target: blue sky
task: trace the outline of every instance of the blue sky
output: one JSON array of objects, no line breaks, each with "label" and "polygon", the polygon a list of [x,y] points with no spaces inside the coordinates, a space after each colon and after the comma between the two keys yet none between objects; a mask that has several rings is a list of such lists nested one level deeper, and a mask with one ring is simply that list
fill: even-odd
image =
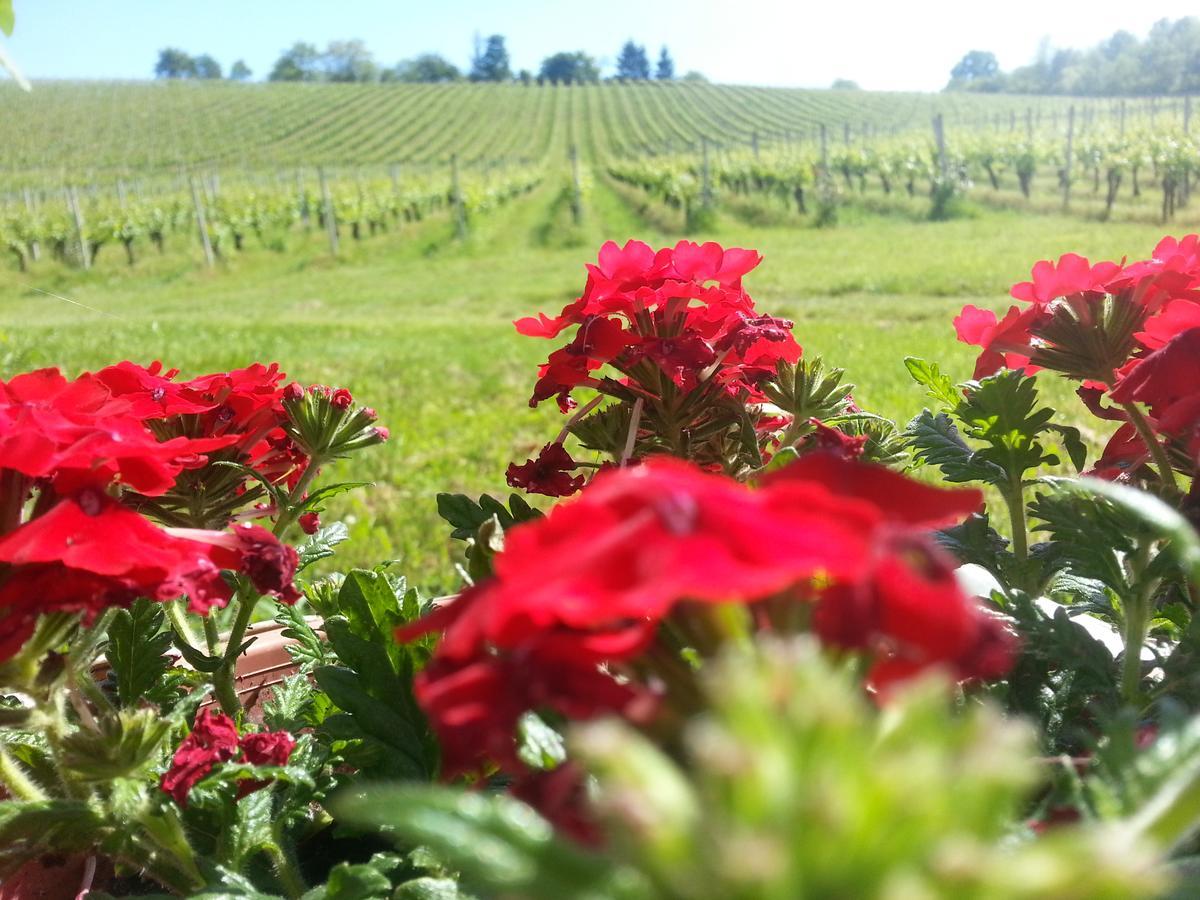
[{"label": "blue sky", "polygon": [[851,78],[870,89],[937,90],[945,83],[950,68],[969,49],[992,50],[1006,69],[1030,61],[1044,36],[1057,46],[1089,46],[1120,28],[1144,35],[1154,20],[1200,13],[1194,2],[1167,0],[1114,4],[1083,0],[1009,0],[1002,4],[965,0],[856,0],[852,2],[757,0],[628,0],[489,2],[485,0],[206,0],[15,0],[17,32],[5,42],[9,53],[32,78],[149,78],[159,47],[176,46],[195,54],[209,52],[226,67],[243,57],[258,77],[264,76],[281,50],[300,39],[322,45],[331,39],[362,38],[385,65],[427,51],[438,52],[463,67],[469,61],[474,34],[504,33],[515,68],[536,69],[542,58],[559,50],[585,50],[611,67],[620,45],[631,36],[656,56],[661,44],[670,47],[679,72],[695,68],[716,82],[823,87],[836,78]]}]

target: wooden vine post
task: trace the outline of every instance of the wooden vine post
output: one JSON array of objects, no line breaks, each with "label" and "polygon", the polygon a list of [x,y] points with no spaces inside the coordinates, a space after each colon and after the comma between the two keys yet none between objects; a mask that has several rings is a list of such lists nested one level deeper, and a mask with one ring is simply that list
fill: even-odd
[{"label": "wooden vine post", "polygon": [[[33,194],[30,188],[27,185],[23,190],[24,201],[27,211],[32,218],[36,211],[36,207]],[[40,248],[40,242],[35,239],[31,239],[29,243],[30,254],[33,261],[36,262],[40,260],[41,253]]]},{"label": "wooden vine post", "polygon": [[456,229],[456,233],[459,240],[465,240],[468,232],[464,205],[461,190],[458,158],[458,154],[452,154],[451,159],[452,194]]},{"label": "wooden vine post", "polygon": [[571,205],[573,221],[576,225],[581,224],[583,216],[583,196],[578,149],[573,142],[570,148],[570,157],[572,172],[572,198]]},{"label": "wooden vine post", "polygon": [[89,243],[86,238],[85,222],[79,202],[77,192],[74,186],[67,186],[67,203],[74,222],[81,265],[86,270],[90,269],[92,263]]},{"label": "wooden vine post", "polygon": [[339,252],[339,241],[338,228],[334,208],[323,166],[317,168],[322,204],[322,212],[331,254],[336,257]]},{"label": "wooden vine post", "polygon": [[1075,105],[1070,105],[1068,112],[1068,121],[1063,174],[1063,201],[1062,208],[1064,212],[1068,211],[1070,199],[1071,176],[1075,121]]},{"label": "wooden vine post", "polygon": [[712,195],[710,175],[709,148],[707,137],[701,136],[702,160],[702,174],[701,197],[702,208],[708,209],[711,205],[712,201]]},{"label": "wooden vine post", "polygon": [[189,178],[189,182],[199,234],[205,258],[206,266],[212,268],[215,264],[215,256],[209,234],[204,205],[194,176]]},{"label": "wooden vine post", "polygon": [[948,180],[948,162],[945,143],[944,125],[942,113],[938,113],[933,117],[932,124],[936,144],[939,173],[942,184],[946,184]]}]

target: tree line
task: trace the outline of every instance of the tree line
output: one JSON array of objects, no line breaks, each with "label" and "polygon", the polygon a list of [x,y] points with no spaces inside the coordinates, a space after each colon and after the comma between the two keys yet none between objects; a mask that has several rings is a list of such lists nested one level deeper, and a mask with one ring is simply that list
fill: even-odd
[{"label": "tree line", "polygon": [[946,90],[1092,96],[1132,96],[1200,93],[1200,18],[1186,17],[1173,21],[1164,18],[1154,24],[1144,40],[1126,31],[1119,31],[1090,49],[1056,49],[1043,40],[1034,62],[1007,72],[1001,71],[994,53],[975,49],[966,54],[953,69]]},{"label": "tree line", "polygon": [[[598,83],[602,78],[599,61],[583,51],[559,52],[545,58],[536,73],[526,69],[513,71],[504,35],[491,35],[473,54],[470,67],[465,72],[441,55],[428,52],[389,67],[379,64],[362,40],[331,41],[324,50],[308,42],[297,42],[281,53],[267,76],[268,81],[317,82],[388,82],[433,83],[464,81],[569,84]],[[644,46],[630,40],[621,47],[612,79],[623,81],[675,80],[675,62],[664,45],[653,68]],[[174,47],[161,50],[154,75],[167,79],[218,79],[223,77],[219,63],[208,54],[194,57]],[[240,59],[230,68],[229,78],[243,81],[251,77],[250,69]],[[702,74],[690,70],[680,80],[706,81]]]}]

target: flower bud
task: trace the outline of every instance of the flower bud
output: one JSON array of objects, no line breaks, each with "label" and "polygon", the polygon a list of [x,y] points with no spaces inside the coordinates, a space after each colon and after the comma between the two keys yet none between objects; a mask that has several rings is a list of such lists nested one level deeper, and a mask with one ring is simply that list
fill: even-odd
[{"label": "flower bud", "polygon": [[314,512],[306,512],[298,517],[298,523],[303,532],[310,535],[315,534],[320,527],[320,519],[318,513]]},{"label": "flower bud", "polygon": [[331,401],[332,405],[338,409],[344,410],[349,408],[353,402],[353,398],[351,392],[344,388],[340,388],[332,392]]}]

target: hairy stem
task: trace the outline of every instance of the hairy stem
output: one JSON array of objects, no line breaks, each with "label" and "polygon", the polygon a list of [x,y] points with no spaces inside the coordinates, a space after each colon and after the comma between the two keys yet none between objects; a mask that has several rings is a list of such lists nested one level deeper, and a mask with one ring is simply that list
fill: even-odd
[{"label": "hairy stem", "polygon": [[1179,493],[1178,484],[1165,447],[1156,437],[1148,420],[1144,414],[1134,402],[1121,404],[1149,452],[1158,470],[1159,478],[1163,485],[1173,493]]},{"label": "hairy stem", "polygon": [[10,756],[3,742],[0,742],[0,781],[13,796],[21,800],[31,802],[46,801],[47,796],[28,775],[20,764]]}]

